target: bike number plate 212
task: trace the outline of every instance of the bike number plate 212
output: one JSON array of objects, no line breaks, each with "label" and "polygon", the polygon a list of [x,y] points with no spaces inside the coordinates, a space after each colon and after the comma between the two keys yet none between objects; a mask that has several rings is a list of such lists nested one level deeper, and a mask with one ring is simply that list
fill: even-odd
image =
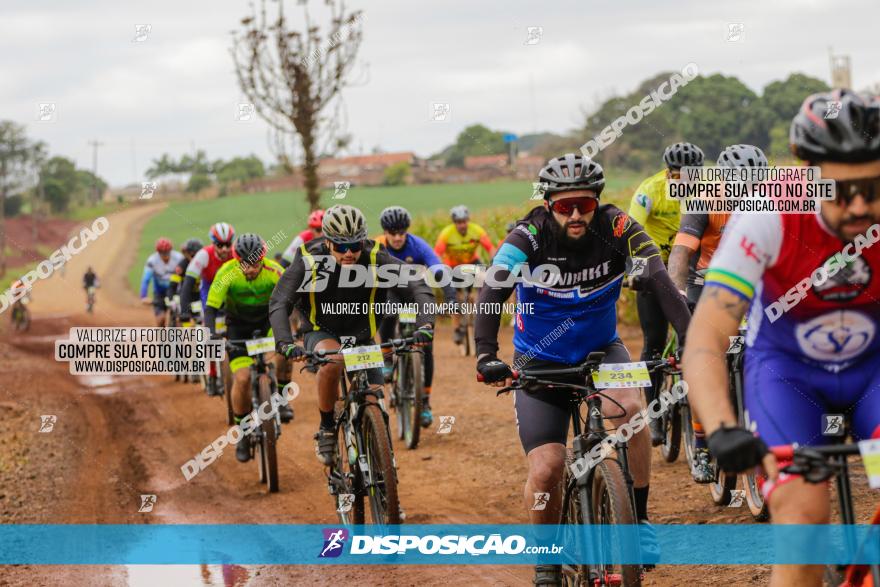
[{"label": "bike number plate 212", "polygon": [[347,371],[356,371],[374,368],[380,368],[384,366],[384,362],[382,352],[380,345],[370,345],[346,349],[342,350],[345,366]]},{"label": "bike number plate 212", "polygon": [[245,345],[249,356],[253,356],[273,351],[275,347],[275,342],[273,337],[264,337],[245,341]]},{"label": "bike number plate 212", "polygon": [[597,389],[610,388],[621,388],[650,386],[651,384],[649,373],[645,362],[633,362],[631,363],[620,363],[604,364],[600,365],[599,370],[593,373],[593,381]]}]

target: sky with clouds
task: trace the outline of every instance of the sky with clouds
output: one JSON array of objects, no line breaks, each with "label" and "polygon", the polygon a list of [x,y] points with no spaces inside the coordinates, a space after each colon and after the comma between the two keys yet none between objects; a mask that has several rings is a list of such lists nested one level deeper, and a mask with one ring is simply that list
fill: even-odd
[{"label": "sky with clouds", "polygon": [[[364,37],[355,71],[363,82],[343,92],[349,132],[354,136],[353,150],[369,152],[376,145],[387,151],[409,150],[426,157],[452,142],[465,126],[476,123],[521,134],[537,131],[565,132],[580,125],[584,112],[612,94],[629,92],[647,77],[695,62],[702,73],[734,75],[758,93],[768,83],[798,71],[830,81],[828,47],[852,57],[853,83],[858,89],[880,82],[877,37],[880,7],[876,0],[798,0],[709,2],[628,0],[618,2],[458,1],[416,3],[403,0],[382,0],[376,3],[354,2],[349,7],[363,10]],[[151,160],[166,152],[176,156],[203,148],[211,160],[253,153],[268,161],[268,128],[261,120],[247,123],[236,121],[237,104],[243,101],[230,56],[231,32],[250,11],[248,3],[235,0],[154,0],[142,3],[79,0],[5,4],[0,10],[0,98],[2,117],[27,125],[29,136],[48,142],[51,153],[71,157],[81,167],[92,167],[90,140],[99,140],[98,173],[114,186],[140,181]],[[450,103],[451,115],[444,123],[429,120],[433,102]],[[52,122],[38,122],[39,103],[56,104]],[[527,27],[543,27],[539,43],[527,44]],[[150,24],[147,40],[135,42],[135,24]],[[728,41],[730,23],[743,23],[741,39]],[[303,13],[295,1],[287,0],[288,14],[293,22]]]}]

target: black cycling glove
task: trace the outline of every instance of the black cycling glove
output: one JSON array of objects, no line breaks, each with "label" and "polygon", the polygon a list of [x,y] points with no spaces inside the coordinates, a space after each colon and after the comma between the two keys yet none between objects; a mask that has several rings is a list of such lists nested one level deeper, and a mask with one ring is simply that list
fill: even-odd
[{"label": "black cycling glove", "polygon": [[488,355],[478,361],[477,370],[482,377],[485,383],[490,383],[502,381],[513,376],[511,369],[507,364],[500,360],[496,356]]},{"label": "black cycling glove", "polygon": [[739,427],[726,428],[722,426],[708,437],[708,445],[710,453],[715,459],[720,469],[728,473],[736,474],[746,471],[760,464],[763,457],[769,452],[766,444],[749,430]]},{"label": "black cycling glove", "polygon": [[413,340],[414,344],[422,344],[426,345],[431,343],[434,337],[432,329],[428,328],[420,328],[413,333]]},{"label": "black cycling glove", "polygon": [[296,360],[306,356],[306,352],[304,348],[298,345],[294,344],[281,345],[279,350],[284,357],[288,359]]}]

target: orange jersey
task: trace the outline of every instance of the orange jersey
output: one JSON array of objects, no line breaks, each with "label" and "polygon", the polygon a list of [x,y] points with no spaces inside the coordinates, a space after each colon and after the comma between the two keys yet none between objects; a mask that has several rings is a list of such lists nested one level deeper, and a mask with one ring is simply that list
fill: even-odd
[{"label": "orange jersey", "polygon": [[442,230],[438,237],[435,247],[435,251],[444,263],[452,267],[462,264],[474,263],[479,259],[477,251],[481,245],[491,256],[494,251],[494,247],[486,231],[480,226],[470,221],[465,235],[461,235],[454,224],[450,224]]}]

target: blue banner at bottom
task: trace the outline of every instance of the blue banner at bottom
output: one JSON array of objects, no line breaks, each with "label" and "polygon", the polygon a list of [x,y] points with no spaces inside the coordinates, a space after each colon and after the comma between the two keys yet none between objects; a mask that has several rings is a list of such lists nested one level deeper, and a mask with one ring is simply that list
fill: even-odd
[{"label": "blue banner at bottom", "polygon": [[749,564],[880,564],[880,526],[728,525],[586,526],[474,525],[338,526],[334,525],[0,525],[0,564],[435,564],[669,564],[726,565]]}]

